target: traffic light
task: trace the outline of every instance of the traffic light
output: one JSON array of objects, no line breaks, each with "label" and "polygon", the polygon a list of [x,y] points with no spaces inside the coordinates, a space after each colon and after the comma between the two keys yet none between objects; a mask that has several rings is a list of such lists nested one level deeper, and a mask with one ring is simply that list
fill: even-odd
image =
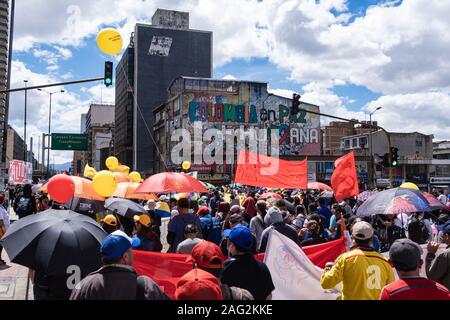
[{"label": "traffic light", "polygon": [[105,84],[107,88],[108,86],[112,85],[113,79],[112,80],[113,74],[113,62],[109,61],[106,61],[105,64],[104,80],[104,84]]},{"label": "traffic light", "polygon": [[291,115],[295,115],[298,114],[299,110],[300,102],[299,100],[301,96],[295,93],[294,92],[293,96],[291,112]]},{"label": "traffic light", "polygon": [[399,165],[398,158],[398,148],[394,147],[391,147],[391,167],[397,167]]}]

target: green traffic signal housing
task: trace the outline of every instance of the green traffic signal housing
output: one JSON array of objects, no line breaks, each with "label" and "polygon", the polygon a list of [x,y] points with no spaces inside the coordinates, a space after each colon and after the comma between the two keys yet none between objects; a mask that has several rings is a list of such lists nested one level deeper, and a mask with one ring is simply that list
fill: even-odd
[{"label": "green traffic signal housing", "polygon": [[111,85],[112,85],[113,79],[112,80],[113,74],[113,62],[109,61],[107,61],[105,62],[104,79],[104,83],[107,87]]},{"label": "green traffic signal housing", "polygon": [[391,147],[391,167],[398,167],[399,163],[398,158],[398,148],[394,147]]}]

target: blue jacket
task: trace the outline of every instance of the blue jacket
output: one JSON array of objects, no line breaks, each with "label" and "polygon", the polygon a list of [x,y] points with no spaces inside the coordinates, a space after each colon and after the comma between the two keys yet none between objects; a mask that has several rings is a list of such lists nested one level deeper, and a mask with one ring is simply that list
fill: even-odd
[{"label": "blue jacket", "polygon": [[209,214],[207,214],[200,218],[200,224],[202,231],[203,236],[205,240],[212,242],[218,245],[220,244],[222,236],[222,232],[221,223],[219,219],[215,217],[213,217]]}]

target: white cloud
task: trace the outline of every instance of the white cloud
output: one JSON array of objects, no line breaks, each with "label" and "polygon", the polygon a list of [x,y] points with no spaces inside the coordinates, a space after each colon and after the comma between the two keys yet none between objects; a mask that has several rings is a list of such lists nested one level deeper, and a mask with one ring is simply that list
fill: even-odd
[{"label": "white cloud", "polygon": [[225,76],[221,79],[228,80],[236,80],[238,79],[234,76],[230,74],[229,74]]}]

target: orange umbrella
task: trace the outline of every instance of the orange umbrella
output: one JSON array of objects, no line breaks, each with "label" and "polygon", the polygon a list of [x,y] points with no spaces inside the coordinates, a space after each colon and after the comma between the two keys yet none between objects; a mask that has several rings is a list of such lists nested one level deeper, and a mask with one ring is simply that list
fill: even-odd
[{"label": "orange umbrella", "polygon": [[167,172],[156,174],[148,178],[136,189],[135,193],[181,193],[188,192],[186,193],[197,192],[208,192],[204,185],[198,180],[188,175],[181,173]]},{"label": "orange umbrella", "polygon": [[[92,181],[87,179],[75,176],[70,176],[70,177],[73,181],[75,185],[75,188],[74,197],[92,200],[104,201],[106,199],[100,195],[96,193],[92,185]],[[48,193],[47,188],[47,183],[40,188],[40,192],[41,191]]]},{"label": "orange umbrella", "polygon": [[267,192],[263,194],[258,198],[263,199],[273,198],[276,199],[282,199],[282,196],[276,193],[272,192]]},{"label": "orange umbrella", "polygon": [[329,186],[323,183],[317,182],[311,182],[307,184],[307,189],[323,190],[328,191],[332,191],[332,188]]},{"label": "orange umbrella", "polygon": [[128,176],[130,175],[119,172],[115,172],[113,173],[115,177],[117,183],[128,182],[132,182],[132,179]]},{"label": "orange umbrella", "polygon": [[154,194],[147,194],[141,193],[137,194],[136,195],[135,190],[139,187],[140,183],[130,182],[122,182],[118,183],[115,191],[113,195],[111,196],[129,199],[153,200],[158,200],[158,197]]}]

